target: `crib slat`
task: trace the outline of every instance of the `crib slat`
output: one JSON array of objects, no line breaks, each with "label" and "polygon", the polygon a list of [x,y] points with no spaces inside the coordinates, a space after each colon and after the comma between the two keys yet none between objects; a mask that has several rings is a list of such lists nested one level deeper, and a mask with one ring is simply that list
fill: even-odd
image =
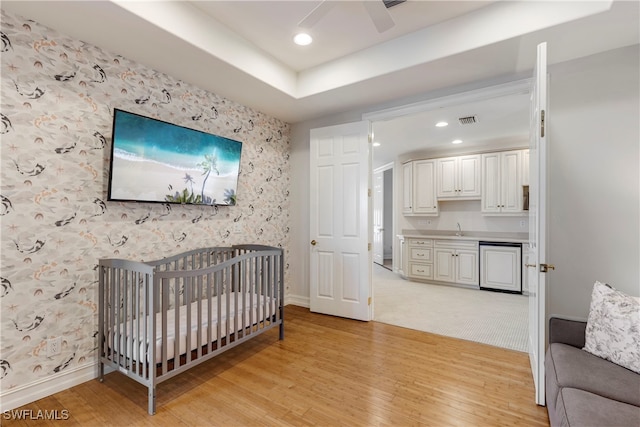
[{"label": "crib slat", "polygon": [[233,290],[232,288],[234,299],[233,297],[234,311],[233,326],[232,333],[235,334],[235,339],[238,339],[239,315],[238,303],[240,293],[239,295],[240,269],[239,270],[240,264],[236,263],[233,267],[233,272],[232,276],[233,282]]},{"label": "crib slat", "polygon": [[226,286],[224,291],[225,301],[225,315],[226,319],[225,324],[225,336],[226,338],[225,343],[228,344],[230,340],[230,307],[231,303],[230,302],[230,297],[232,289],[230,289],[232,286],[232,266],[225,268],[226,274],[226,281],[225,279]]},{"label": "crib slat", "polygon": [[262,325],[262,329],[266,327],[265,312],[266,314],[266,306],[267,302],[266,297],[268,282],[269,267],[268,262],[268,257],[264,256],[262,258],[262,266],[263,270],[261,276],[260,274],[261,279],[262,287],[259,297],[262,302],[262,311],[259,317],[260,321]]},{"label": "crib slat", "polygon": [[116,301],[117,305],[116,310],[117,318],[117,327],[116,334],[118,342],[117,350],[116,354],[117,358],[116,362],[118,366],[121,366],[121,356],[123,349],[122,350],[123,345],[122,340],[123,337],[120,329],[121,327],[122,316],[121,307],[121,285],[121,276],[122,272],[119,268],[116,278]]},{"label": "crib slat", "polygon": [[[184,277],[183,280],[183,290],[184,302],[186,310],[186,362],[187,364],[191,362],[191,323],[191,311],[192,293],[191,291],[192,277]],[[179,336],[177,331],[176,336]]]},{"label": "crib slat", "polygon": [[[174,279],[174,297],[173,301],[174,319],[174,369],[180,366],[179,336],[180,326],[179,318],[180,314],[180,292],[179,279]],[[163,333],[163,340],[167,340],[168,336]]]},{"label": "crib slat", "polygon": [[241,265],[242,265],[240,276],[241,274],[240,281],[240,287],[239,292],[241,293],[242,299],[241,306],[242,304],[242,315],[241,324],[242,338],[246,335],[247,326],[246,321],[247,314],[246,295],[246,281],[247,267],[248,261],[244,260]]},{"label": "crib slat", "polygon": [[[203,286],[203,278],[200,274],[197,278],[196,289],[197,293],[196,297],[197,303],[197,357],[198,358],[202,357],[202,330],[203,326],[202,315]],[[200,259],[200,264],[202,264],[202,256]]]},{"label": "crib slat", "polygon": [[207,354],[211,353],[213,349],[212,338],[213,331],[212,316],[212,300],[213,296],[212,285],[212,277],[213,277],[212,273],[207,273],[207,307],[208,311],[207,316],[207,329],[208,327],[207,336],[208,341],[207,348]]},{"label": "crib slat", "polygon": [[[162,320],[161,337],[162,348],[161,353],[162,373],[163,375],[167,373],[168,366],[168,348],[167,350],[168,343],[167,336],[168,318],[169,296],[170,296],[169,289],[169,279],[162,278],[162,288],[161,292],[162,298],[162,309],[161,313]],[[155,363],[156,360],[148,362],[151,363]]]},{"label": "crib slat", "polygon": [[216,323],[217,336],[216,334],[217,347],[220,348],[220,346],[222,335],[222,317],[221,319],[222,311],[222,294],[223,278],[224,270],[220,270],[220,271],[216,273],[214,282],[216,295],[217,307],[217,316]]}]

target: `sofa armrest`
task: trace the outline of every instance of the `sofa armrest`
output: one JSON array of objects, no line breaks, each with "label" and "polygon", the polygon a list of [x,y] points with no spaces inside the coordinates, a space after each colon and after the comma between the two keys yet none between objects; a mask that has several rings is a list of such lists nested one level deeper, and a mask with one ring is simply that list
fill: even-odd
[{"label": "sofa armrest", "polygon": [[556,343],[564,343],[579,348],[583,348],[585,344],[585,332],[587,323],[586,322],[563,319],[552,317],[549,321],[549,344]]}]

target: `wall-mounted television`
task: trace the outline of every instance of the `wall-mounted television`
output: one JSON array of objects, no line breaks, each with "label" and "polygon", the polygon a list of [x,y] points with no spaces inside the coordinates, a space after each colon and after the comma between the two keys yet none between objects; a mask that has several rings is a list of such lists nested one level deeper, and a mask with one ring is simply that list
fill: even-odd
[{"label": "wall-mounted television", "polygon": [[241,142],[114,108],[112,132],[112,145],[107,199],[111,201],[126,201],[210,205],[235,205],[242,146]]}]

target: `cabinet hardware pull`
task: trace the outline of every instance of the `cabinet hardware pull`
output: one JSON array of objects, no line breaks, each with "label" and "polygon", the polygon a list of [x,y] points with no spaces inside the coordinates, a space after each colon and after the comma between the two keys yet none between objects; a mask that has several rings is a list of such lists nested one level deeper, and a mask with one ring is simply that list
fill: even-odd
[{"label": "cabinet hardware pull", "polygon": [[311,243],[311,245],[315,246],[317,243],[315,240],[313,240],[309,243]]}]

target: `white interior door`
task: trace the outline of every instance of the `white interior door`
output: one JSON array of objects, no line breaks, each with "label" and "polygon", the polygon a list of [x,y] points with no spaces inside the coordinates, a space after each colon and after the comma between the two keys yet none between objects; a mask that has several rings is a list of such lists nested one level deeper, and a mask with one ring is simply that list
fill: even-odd
[{"label": "white interior door", "polygon": [[371,176],[371,153],[369,147],[369,121],[365,121],[310,130],[310,310],[316,312],[367,321],[371,319],[370,301],[372,260],[370,247],[371,213],[369,192]]},{"label": "white interior door", "polygon": [[373,174],[373,247],[373,261],[378,264],[383,265],[384,261],[384,171],[378,171]]},{"label": "white interior door", "polygon": [[546,266],[546,131],[548,123],[547,106],[547,60],[546,43],[541,43],[537,49],[537,64],[534,72],[531,99],[530,163],[529,202],[529,260],[527,265],[529,284],[529,354],[535,386],[535,392],[536,404],[545,405],[545,391],[544,362],[546,335],[546,284],[542,266]]}]

